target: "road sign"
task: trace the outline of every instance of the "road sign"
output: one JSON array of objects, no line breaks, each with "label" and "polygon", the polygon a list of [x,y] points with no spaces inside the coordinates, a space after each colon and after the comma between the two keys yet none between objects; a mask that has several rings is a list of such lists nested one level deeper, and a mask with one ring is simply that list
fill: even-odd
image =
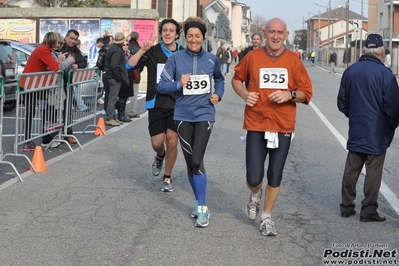
[{"label": "road sign", "polygon": [[353,35],[354,39],[360,39],[360,29],[359,28],[355,28],[353,32]]}]

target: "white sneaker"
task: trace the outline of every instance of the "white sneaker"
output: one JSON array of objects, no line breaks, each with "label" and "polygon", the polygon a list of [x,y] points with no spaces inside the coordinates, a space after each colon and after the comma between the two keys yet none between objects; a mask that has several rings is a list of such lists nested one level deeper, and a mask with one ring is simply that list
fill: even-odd
[{"label": "white sneaker", "polygon": [[276,236],[277,234],[277,232],[274,227],[274,222],[269,218],[264,219],[266,220],[261,221],[261,223],[259,227],[259,229],[262,233],[262,235],[269,236]]},{"label": "white sneaker", "polygon": [[252,192],[250,192],[250,197],[249,202],[246,206],[245,212],[249,219],[254,220],[257,218],[260,210],[260,203],[262,195],[262,189],[261,187],[258,193],[259,196],[256,200],[252,199]]}]

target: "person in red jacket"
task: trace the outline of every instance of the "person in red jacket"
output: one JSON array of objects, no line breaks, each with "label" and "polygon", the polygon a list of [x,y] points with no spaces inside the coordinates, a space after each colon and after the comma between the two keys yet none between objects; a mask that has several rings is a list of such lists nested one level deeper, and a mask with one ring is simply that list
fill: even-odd
[{"label": "person in red jacket", "polygon": [[[49,32],[44,36],[42,44],[37,47],[32,53],[29,57],[25,67],[24,66],[23,74],[29,73],[51,71],[58,71],[60,68],[59,63],[53,58],[52,51],[54,50],[58,50],[60,46],[58,33],[53,32]],[[31,138],[32,120],[35,115],[36,105],[38,100],[43,100],[44,94],[42,93],[32,95],[25,94],[25,110],[26,108],[25,117],[25,130],[24,134],[26,140]],[[32,140],[24,144],[23,151],[34,151],[36,145]],[[24,88],[25,82],[25,76],[22,76],[20,82],[21,86],[21,90],[29,90],[29,87]],[[61,55],[61,60],[65,60],[65,55]],[[41,142],[46,143],[45,136]],[[68,60],[74,60],[73,57],[69,57]],[[45,119],[41,119],[44,126]]]}]

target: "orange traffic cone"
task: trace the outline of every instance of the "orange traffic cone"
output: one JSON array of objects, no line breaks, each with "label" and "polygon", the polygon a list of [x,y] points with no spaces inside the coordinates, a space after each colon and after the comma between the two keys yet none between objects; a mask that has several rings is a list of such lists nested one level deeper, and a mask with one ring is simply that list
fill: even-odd
[{"label": "orange traffic cone", "polygon": [[106,133],[106,129],[104,119],[103,117],[99,117],[96,129],[94,133],[97,136],[104,136]]},{"label": "orange traffic cone", "polygon": [[[36,168],[37,172],[45,172],[46,170],[46,166],[41,146],[36,146],[33,157],[32,162],[33,166]],[[34,171],[32,167],[30,167],[30,171]]]}]

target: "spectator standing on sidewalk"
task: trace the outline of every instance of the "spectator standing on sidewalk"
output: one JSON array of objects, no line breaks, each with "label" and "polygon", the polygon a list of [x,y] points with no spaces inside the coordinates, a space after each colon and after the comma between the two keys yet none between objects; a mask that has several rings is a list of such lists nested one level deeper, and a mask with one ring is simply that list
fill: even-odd
[{"label": "spectator standing on sidewalk", "polygon": [[391,57],[390,52],[388,48],[386,48],[385,51],[384,64],[387,68],[391,69]]},{"label": "spectator standing on sidewalk", "polygon": [[123,124],[123,121],[121,121],[115,117],[115,105],[118,100],[118,97],[121,87],[128,87],[131,85],[129,81],[127,66],[127,62],[123,48],[126,38],[122,32],[117,32],[115,35],[114,43],[109,45],[108,49],[105,55],[105,72],[104,77],[108,80],[109,88],[109,93],[106,111],[106,120],[105,122],[107,125],[116,126]]},{"label": "spectator standing on sidewalk", "polygon": [[104,44],[103,43],[103,38],[101,37],[97,39],[95,44],[94,44],[89,48],[88,59],[88,67],[91,68],[96,66],[97,59],[98,57],[98,53]]},{"label": "spectator standing on sidewalk", "polygon": [[354,201],[356,197],[356,185],[363,166],[367,169],[364,184],[364,198],[361,203],[360,222],[381,222],[387,219],[383,216],[379,215],[377,211],[378,205],[378,198],[386,152],[393,139],[395,130],[399,123],[399,88],[396,78],[389,69],[384,66],[383,61],[385,53],[382,36],[378,34],[369,34],[365,42],[362,55],[357,62],[348,67],[343,73],[337,98],[338,109],[349,119],[349,127],[347,145],[348,153],[342,180],[342,200],[340,205],[341,217],[347,218],[356,214]]},{"label": "spectator standing on sidewalk", "polygon": [[[53,32],[49,32],[44,35],[43,41],[32,53],[29,58],[23,71],[23,74],[48,71],[58,71],[60,68],[60,64],[52,55],[53,50],[58,50],[61,44],[58,33]],[[36,112],[36,107],[38,100],[47,101],[47,99],[39,97],[44,95],[36,95],[30,96],[25,100],[25,140],[31,139],[32,122]],[[35,151],[36,144],[32,141],[24,143],[23,151]],[[70,65],[74,63],[74,58],[70,56],[65,60],[66,54],[62,54],[59,61],[67,61],[63,64],[68,64]],[[46,121],[46,117],[50,117],[45,113],[49,110],[46,105],[43,110],[42,117],[43,133],[45,133],[44,125]],[[42,141],[42,146],[47,146],[53,138],[48,136],[43,136]],[[25,77],[22,75],[20,82],[21,86],[21,90],[30,89],[23,87],[25,82]],[[54,145],[49,148],[56,148],[60,143],[53,142]]]},{"label": "spectator standing on sidewalk", "polygon": [[[139,86],[141,78],[141,73],[143,70],[143,68],[139,69],[134,69],[135,72],[136,70],[137,77],[133,79],[133,87],[134,95],[131,99],[132,107],[128,115],[129,118],[139,118],[140,116],[137,111],[137,103],[139,90]],[[128,48],[131,54],[132,55],[133,55],[138,52],[141,48],[141,47],[138,42],[139,38],[139,33],[135,31],[133,31],[130,35],[129,45]]]},{"label": "spectator standing on sidewalk", "polygon": [[[132,69],[128,69],[127,72],[128,76],[129,84],[122,84],[118,96],[117,104],[118,116],[118,120],[124,122],[132,122],[132,120],[127,116],[126,115],[126,105],[128,98],[134,96],[133,85],[133,76]],[[130,43],[126,40],[123,44],[122,48],[125,55],[126,61],[127,62],[130,58],[132,56],[128,48],[129,44]]]},{"label": "spectator standing on sidewalk", "polygon": [[225,76],[227,72],[227,67],[229,56],[227,49],[223,46],[222,48],[222,52],[221,56],[223,57],[219,58],[221,65],[221,70],[223,75]]},{"label": "spectator standing on sidewalk", "polygon": [[[77,41],[79,37],[79,32],[74,29],[69,29],[65,37],[65,41],[61,49],[61,53],[67,53],[67,56],[72,56],[75,60],[74,64],[72,64],[70,69],[64,71],[64,84],[65,92],[67,93],[70,88],[67,87],[68,80],[69,70],[76,70],[79,68],[87,68],[87,61],[84,57],[81,52],[76,46]],[[71,123],[72,116],[70,114],[67,120],[66,114],[68,113],[71,114],[72,108],[73,94],[72,91],[69,95],[69,99],[66,99],[65,101],[63,113],[64,121],[65,125],[68,119],[68,123]],[[71,144],[76,144],[77,142],[74,137],[66,137],[65,139]],[[73,135],[72,127],[68,127],[66,134],[69,135]]]},{"label": "spectator standing on sidewalk", "polygon": [[176,93],[162,94],[157,92],[156,88],[166,61],[174,52],[184,49],[181,45],[176,42],[180,35],[181,27],[179,23],[173,19],[163,19],[159,27],[159,32],[163,42],[153,46],[155,39],[150,39],[146,40],[140,50],[130,58],[129,64],[136,68],[147,67],[147,84],[146,107],[148,111],[149,131],[151,138],[151,144],[153,149],[156,153],[152,167],[152,174],[157,177],[162,171],[164,158],[165,160],[165,169],[163,178],[163,184],[161,190],[164,192],[171,192],[173,189],[171,174],[177,157],[177,149],[178,137],[175,124],[173,118]]},{"label": "spectator standing on sidewalk", "polygon": [[[235,68],[235,74],[232,80],[233,89],[245,101],[244,122],[243,129],[247,130],[246,145],[246,180],[250,193],[250,198],[246,208],[246,213],[249,219],[255,220],[259,215],[266,157],[269,153],[269,160],[267,174],[267,183],[262,214],[259,229],[263,235],[272,236],[277,234],[271,216],[272,211],[279,195],[284,166],[295,130],[296,108],[297,103],[309,104],[312,96],[312,83],[304,65],[295,53],[285,48],[284,44],[289,35],[285,21],[278,18],[273,18],[267,21],[263,31],[266,39],[266,47],[249,52]],[[278,83],[269,77],[273,75],[278,76]],[[243,87],[243,82],[249,80],[247,88]]]},{"label": "spectator standing on sidewalk", "polygon": [[329,65],[330,63],[330,71],[328,72],[333,73],[337,72],[336,71],[335,66],[336,68],[337,57],[336,53],[332,50],[330,52]]},{"label": "spectator standing on sidewalk", "polygon": [[103,107],[105,112],[106,110],[108,101],[109,91],[109,84],[107,79],[105,79],[105,72],[106,74],[105,67],[105,56],[107,51],[110,44],[113,44],[114,39],[112,35],[108,35],[103,37],[103,45],[101,49],[99,51],[96,66],[100,69],[103,83],[104,93],[104,100]]},{"label": "spectator standing on sidewalk", "polygon": [[226,74],[228,75],[232,75],[229,72],[231,63],[232,61],[232,53],[230,48],[229,46],[226,50],[227,56],[228,57],[227,59],[226,70]]},{"label": "spectator standing on sidewalk", "polygon": [[223,52],[224,44],[225,43],[221,42],[219,47],[218,48],[216,52],[216,56],[218,57],[219,61],[221,61]]},{"label": "spectator standing on sidewalk", "polygon": [[[186,162],[188,177],[191,186],[195,197],[194,209],[190,217],[196,218],[195,227],[206,227],[209,223],[210,213],[206,203],[207,174],[204,165],[204,158],[206,149],[215,120],[215,115],[216,111],[214,106],[221,100],[224,93],[224,77],[221,72],[218,59],[215,55],[207,52],[202,48],[202,44],[205,38],[207,29],[205,24],[201,18],[197,17],[190,17],[183,24],[183,28],[188,47],[185,50],[174,53],[167,61],[157,88],[160,93],[167,93],[176,92],[176,103],[174,115],[174,119],[176,124],[182,150]],[[196,84],[201,84],[201,89],[196,89]],[[212,81],[214,81],[214,89],[213,86]]]}]

